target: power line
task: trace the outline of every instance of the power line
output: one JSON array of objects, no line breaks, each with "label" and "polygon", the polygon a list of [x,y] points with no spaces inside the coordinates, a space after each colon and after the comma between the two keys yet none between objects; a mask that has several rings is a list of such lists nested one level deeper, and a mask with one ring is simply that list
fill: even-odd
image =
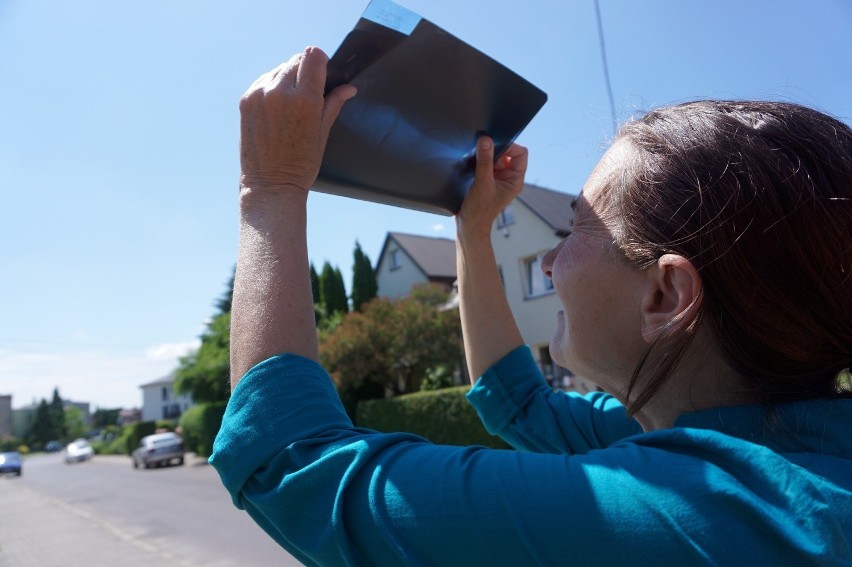
[{"label": "power line", "polygon": [[614,136],[617,131],[617,120],[613,93],[610,78],[607,59],[606,48],[600,9],[599,0],[594,0],[599,38],[599,42],[603,68],[606,88],[609,100],[613,132]]}]

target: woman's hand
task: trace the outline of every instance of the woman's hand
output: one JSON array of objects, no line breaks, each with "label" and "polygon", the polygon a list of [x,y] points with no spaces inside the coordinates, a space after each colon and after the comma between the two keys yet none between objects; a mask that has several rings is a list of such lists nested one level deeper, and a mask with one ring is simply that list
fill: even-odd
[{"label": "woman's hand", "polygon": [[493,157],[494,151],[493,141],[485,135],[477,141],[475,179],[466,196],[456,219],[460,238],[471,236],[489,237],[493,221],[506,206],[522,191],[528,159],[527,148],[514,143],[495,164]]},{"label": "woman's hand", "polygon": [[316,180],[330,129],[343,104],[357,92],[351,85],[341,85],[324,97],[328,56],[317,47],[307,47],[304,52],[293,56],[290,60],[257,79],[240,99],[241,127],[240,151],[241,167],[240,189],[256,192],[288,190],[298,194],[306,194]]}]

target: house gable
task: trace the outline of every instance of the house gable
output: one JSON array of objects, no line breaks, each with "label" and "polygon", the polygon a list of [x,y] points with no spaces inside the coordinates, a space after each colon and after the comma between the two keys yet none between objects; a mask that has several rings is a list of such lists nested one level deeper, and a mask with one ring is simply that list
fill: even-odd
[{"label": "house gable", "polygon": [[376,272],[379,296],[398,297],[406,296],[414,285],[431,282],[449,286],[455,279],[455,243],[451,239],[420,236],[400,233],[388,233],[377,261]]}]

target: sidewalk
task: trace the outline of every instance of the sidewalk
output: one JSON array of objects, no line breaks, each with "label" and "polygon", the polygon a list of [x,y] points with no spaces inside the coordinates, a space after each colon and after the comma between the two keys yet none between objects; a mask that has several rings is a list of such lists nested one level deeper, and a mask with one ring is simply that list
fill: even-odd
[{"label": "sidewalk", "polygon": [[64,567],[70,565],[120,565],[128,567],[145,567],[153,565],[190,567],[189,564],[126,533],[85,512],[72,507],[54,498],[38,493],[15,478],[0,477],[0,501],[4,510],[0,517],[0,567]]}]

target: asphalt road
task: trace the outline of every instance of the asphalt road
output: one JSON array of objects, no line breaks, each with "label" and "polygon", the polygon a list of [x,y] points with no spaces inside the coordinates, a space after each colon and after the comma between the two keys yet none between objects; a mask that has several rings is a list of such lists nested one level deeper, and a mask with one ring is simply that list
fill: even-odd
[{"label": "asphalt road", "polygon": [[90,462],[65,465],[60,454],[30,456],[25,460],[23,477],[0,478],[0,566],[48,565],[58,558],[85,557],[90,565],[110,565],[118,554],[124,559],[123,564],[149,564],[155,558],[158,565],[205,566],[242,566],[301,565],[275,543],[245,514],[233,506],[214,469],[201,459],[189,457],[184,465],[145,470],[133,470],[129,457],[97,456]]}]

